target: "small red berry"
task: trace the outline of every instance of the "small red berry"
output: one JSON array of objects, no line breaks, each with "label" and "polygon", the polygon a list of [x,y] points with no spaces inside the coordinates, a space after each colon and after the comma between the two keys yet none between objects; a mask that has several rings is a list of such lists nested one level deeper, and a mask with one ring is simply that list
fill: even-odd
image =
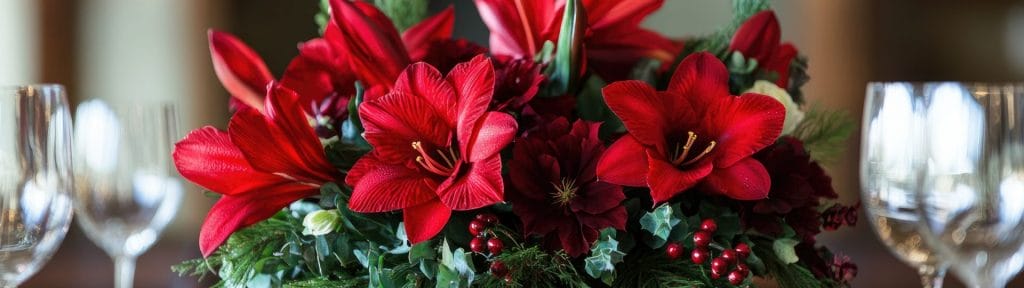
[{"label": "small red berry", "polygon": [[670,243],[666,246],[665,253],[667,254],[668,258],[673,260],[677,259],[682,256],[684,249],[679,243]]},{"label": "small red berry", "polygon": [[503,243],[500,239],[496,238],[492,238],[488,240],[487,241],[487,248],[492,255],[497,255],[501,253],[504,247]]},{"label": "small red berry", "polygon": [[702,264],[706,261],[709,256],[709,251],[703,248],[695,248],[691,253],[691,259],[693,263],[698,264]]},{"label": "small red berry", "polygon": [[716,280],[720,278],[721,278],[722,274],[715,271],[716,270],[711,270],[711,279]]},{"label": "small red berry", "polygon": [[742,283],[746,277],[745,273],[743,273],[739,271],[733,271],[728,274],[727,278],[730,284],[734,285],[738,285]]},{"label": "small red berry", "polygon": [[741,259],[745,259],[750,256],[751,251],[749,246],[745,243],[742,242],[737,244],[734,248],[735,251]]},{"label": "small red berry", "polygon": [[712,239],[711,234],[705,231],[696,231],[693,237],[694,245],[697,247],[702,247],[700,248],[706,247],[711,243]]},{"label": "small red berry", "polygon": [[733,263],[737,263],[738,257],[735,251],[731,249],[724,249],[719,257],[727,261],[727,263],[731,264]]},{"label": "small red berry", "polygon": [[481,254],[485,251],[487,244],[484,242],[486,242],[486,238],[482,237],[474,237],[470,242],[470,250],[475,253],[481,253]]},{"label": "small red berry", "polygon": [[738,263],[735,268],[735,270],[742,273],[742,275],[746,276],[749,271],[749,267],[746,264],[742,263]]},{"label": "small red berry", "polygon": [[511,274],[509,274],[504,277],[504,281],[506,284],[507,285],[511,285],[515,283],[514,279],[513,279]]},{"label": "small red berry", "polygon": [[493,225],[497,223],[498,219],[494,214],[490,213],[484,213],[480,214],[477,214],[474,220],[478,220],[483,222],[489,225]]},{"label": "small red berry", "polygon": [[469,227],[469,232],[474,236],[479,236],[486,229],[486,225],[485,222],[477,220],[472,220],[469,224],[468,229]]},{"label": "small red berry", "polygon": [[501,277],[506,276],[508,272],[508,270],[504,263],[500,261],[494,261],[490,266],[490,271],[494,276]]},{"label": "small red berry", "polygon": [[701,224],[700,226],[700,230],[709,232],[710,233],[714,233],[717,229],[717,224],[715,220],[710,218],[708,219],[704,219]]},{"label": "small red berry", "polygon": [[714,273],[720,274],[724,274],[728,268],[729,264],[726,260],[720,257],[711,260],[711,271]]}]

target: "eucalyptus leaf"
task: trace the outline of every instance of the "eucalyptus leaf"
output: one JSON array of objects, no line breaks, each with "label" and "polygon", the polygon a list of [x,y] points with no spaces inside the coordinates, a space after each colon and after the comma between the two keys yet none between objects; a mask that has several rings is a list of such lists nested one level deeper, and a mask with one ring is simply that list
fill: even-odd
[{"label": "eucalyptus leaf", "polygon": [[800,242],[796,240],[789,238],[779,238],[774,241],[772,245],[773,250],[783,264],[790,264],[798,262],[799,258],[796,253],[794,248]]},{"label": "eucalyptus leaf", "polygon": [[674,215],[672,206],[663,203],[652,211],[645,214],[640,220],[642,230],[648,232],[650,237],[645,237],[645,241],[648,246],[652,248],[660,248],[665,244],[673,228],[682,221]]}]

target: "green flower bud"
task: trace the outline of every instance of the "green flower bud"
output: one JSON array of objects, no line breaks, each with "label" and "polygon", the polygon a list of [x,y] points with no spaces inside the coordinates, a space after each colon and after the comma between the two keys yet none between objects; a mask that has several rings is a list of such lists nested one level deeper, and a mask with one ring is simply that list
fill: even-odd
[{"label": "green flower bud", "polygon": [[320,210],[312,212],[306,215],[303,220],[303,235],[309,235],[318,236],[328,234],[338,229],[341,223],[341,215],[337,209],[332,209],[330,210]]},{"label": "green flower bud", "polygon": [[786,112],[785,119],[781,135],[786,135],[791,133],[804,118],[804,112],[800,110],[799,106],[792,98],[785,89],[780,88],[772,82],[763,80],[759,80],[748,90],[744,93],[756,93],[772,97],[784,105]]}]

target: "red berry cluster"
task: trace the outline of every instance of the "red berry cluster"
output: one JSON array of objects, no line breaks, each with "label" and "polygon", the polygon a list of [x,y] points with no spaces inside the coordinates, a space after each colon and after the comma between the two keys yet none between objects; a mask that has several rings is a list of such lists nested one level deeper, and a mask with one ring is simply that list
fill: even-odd
[{"label": "red berry cluster", "polygon": [[[468,224],[468,230],[474,238],[470,242],[470,250],[475,253],[482,254],[489,252],[491,257],[501,254],[504,248],[504,244],[491,229],[498,223],[498,218],[494,214],[488,213],[476,214],[474,219]],[[494,260],[489,267],[490,273],[496,277],[503,277],[507,283],[512,283],[512,279],[508,269],[502,261],[498,260]]]},{"label": "red berry cluster", "polygon": [[[719,256],[711,260],[711,279],[720,279],[732,266],[733,270],[728,272],[727,279],[731,285],[740,285],[750,273],[749,268],[744,262],[751,252],[748,244],[742,242],[737,244],[732,249],[726,248],[721,248],[721,252]],[[711,255],[710,249],[714,232],[717,230],[717,223],[712,219],[704,219],[701,224],[699,230],[695,232],[693,236],[694,248],[691,254],[691,261],[696,264],[702,264],[706,262]],[[669,243],[666,247],[666,254],[671,259],[677,259],[681,257],[684,252],[683,246],[679,243]]]}]

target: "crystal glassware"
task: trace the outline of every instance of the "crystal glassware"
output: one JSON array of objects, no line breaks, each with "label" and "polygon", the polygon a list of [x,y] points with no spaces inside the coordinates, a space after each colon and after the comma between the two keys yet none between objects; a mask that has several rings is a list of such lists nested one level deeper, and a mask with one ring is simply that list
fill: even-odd
[{"label": "crystal glassware", "polygon": [[1013,84],[957,83],[921,83],[926,98],[923,131],[926,135],[919,150],[927,152],[927,162],[917,199],[921,221],[921,233],[944,258],[948,259],[955,274],[968,285],[974,287],[1003,287],[1024,265],[1024,153],[1024,97],[1024,83]]},{"label": "crystal glassware", "polygon": [[63,87],[59,85],[32,85],[18,87],[0,88],[0,179],[0,278],[0,287],[15,287],[34,274],[56,251],[68,230],[72,215],[71,192],[73,188],[71,144],[71,120],[68,110],[68,104]]},{"label": "crystal glassware", "polygon": [[915,195],[920,183],[921,172],[925,164],[926,151],[921,148],[924,132],[921,128],[926,114],[920,85],[908,83],[872,83],[868,84],[862,130],[861,165],[862,202],[872,227],[884,244],[900,259],[917,270],[924,287],[941,287],[944,275],[948,265],[924,240],[918,230],[919,215]]},{"label": "crystal glassware", "polygon": [[173,176],[170,160],[172,143],[177,138],[177,122],[176,111],[173,104],[150,102],[116,103],[112,105],[100,100],[90,100],[80,104],[76,110],[75,146],[74,150],[76,187],[74,201],[79,223],[89,238],[113,258],[115,265],[115,287],[132,287],[136,257],[147,250],[155,242],[166,225],[174,218],[182,198],[182,189],[179,181]]}]

